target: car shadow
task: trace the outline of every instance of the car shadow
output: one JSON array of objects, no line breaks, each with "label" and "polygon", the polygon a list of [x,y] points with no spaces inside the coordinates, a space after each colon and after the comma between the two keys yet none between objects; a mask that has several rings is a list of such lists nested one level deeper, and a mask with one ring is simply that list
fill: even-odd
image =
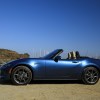
[{"label": "car shadow", "polygon": [[37,80],[35,81],[33,81],[29,84],[84,84],[80,81],[76,80],[39,80],[41,81]]},{"label": "car shadow", "polygon": [[13,85],[11,81],[0,81],[0,85]]},{"label": "car shadow", "polygon": [[[31,81],[29,85],[33,85],[32,84],[34,85],[41,84],[83,84],[83,82],[82,81],[74,80],[34,80],[36,81]],[[12,82],[10,81],[0,81],[0,84],[3,85],[13,85],[14,86]]]}]

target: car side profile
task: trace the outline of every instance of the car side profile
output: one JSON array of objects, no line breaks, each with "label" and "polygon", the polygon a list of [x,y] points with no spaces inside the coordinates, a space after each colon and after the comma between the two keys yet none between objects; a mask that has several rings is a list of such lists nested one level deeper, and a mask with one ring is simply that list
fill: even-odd
[{"label": "car side profile", "polygon": [[24,85],[30,83],[31,80],[81,80],[86,84],[92,85],[97,83],[99,79],[100,75],[100,60],[87,57],[81,57],[78,51],[76,52],[72,52],[68,53],[68,58],[64,59],[62,59],[60,55],[63,51],[62,49],[57,49],[43,57],[39,58],[29,58],[19,59],[14,61],[8,62],[8,63],[1,66],[0,69],[0,79],[3,80],[10,80],[14,83],[12,84],[20,85]]}]

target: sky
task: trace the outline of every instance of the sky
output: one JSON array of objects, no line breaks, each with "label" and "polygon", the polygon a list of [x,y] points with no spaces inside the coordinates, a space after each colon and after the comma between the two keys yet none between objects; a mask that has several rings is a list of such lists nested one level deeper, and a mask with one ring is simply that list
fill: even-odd
[{"label": "sky", "polygon": [[78,50],[81,54],[85,55],[94,56],[100,56],[100,0],[0,0],[0,48],[3,48],[12,50],[16,51],[20,53],[24,53],[27,52],[32,55],[34,51],[45,50],[52,51],[50,50],[58,49],[60,48],[65,50],[67,55],[67,52],[74,50]]}]

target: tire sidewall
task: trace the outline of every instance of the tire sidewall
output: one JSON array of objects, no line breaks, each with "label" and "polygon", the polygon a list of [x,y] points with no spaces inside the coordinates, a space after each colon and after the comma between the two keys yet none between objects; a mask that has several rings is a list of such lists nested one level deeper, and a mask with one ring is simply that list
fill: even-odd
[{"label": "tire sidewall", "polygon": [[[82,80],[85,84],[89,85],[93,85],[97,83],[99,80],[99,71],[94,67],[88,67],[84,69],[82,76]],[[85,78],[85,73],[89,70],[91,69],[94,70],[98,73],[98,78],[95,83],[91,83],[87,82],[87,80]]]},{"label": "tire sidewall", "polygon": [[[11,75],[11,79],[13,83],[13,84],[18,85],[27,85],[29,82],[30,84],[30,82],[32,79],[32,72],[31,71],[28,67],[21,65],[16,67],[15,67],[12,72]],[[23,83],[19,83],[15,81],[14,77],[14,73],[17,72],[15,71],[19,69],[25,69],[28,73],[30,78],[26,81],[28,82]]]}]

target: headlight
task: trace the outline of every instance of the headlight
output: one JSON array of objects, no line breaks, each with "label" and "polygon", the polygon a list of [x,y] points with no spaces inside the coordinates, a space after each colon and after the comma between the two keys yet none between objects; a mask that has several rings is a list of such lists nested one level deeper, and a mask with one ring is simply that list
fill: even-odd
[{"label": "headlight", "polygon": [[11,66],[11,64],[9,63],[7,64],[5,64],[0,67],[3,68],[1,67],[5,68]]},{"label": "headlight", "polygon": [[8,67],[12,65],[10,64],[7,64],[3,66]]}]

